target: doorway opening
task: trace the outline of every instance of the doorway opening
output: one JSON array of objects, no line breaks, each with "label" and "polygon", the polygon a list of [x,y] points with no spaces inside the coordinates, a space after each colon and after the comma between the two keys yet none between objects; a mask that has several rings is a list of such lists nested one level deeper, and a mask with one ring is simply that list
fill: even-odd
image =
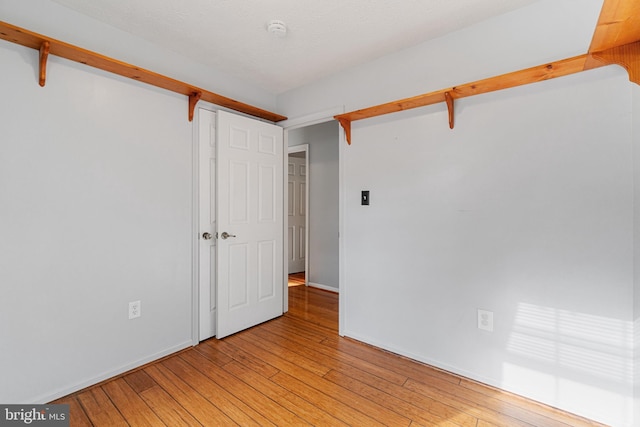
[{"label": "doorway opening", "polygon": [[340,130],[338,122],[334,120],[326,120],[321,122],[311,123],[285,130],[285,139],[289,152],[286,171],[287,177],[287,198],[286,209],[287,229],[285,235],[287,246],[288,272],[292,274],[304,272],[304,284],[311,287],[339,293],[339,270],[340,184]]},{"label": "doorway opening", "polygon": [[308,174],[309,168],[308,143],[288,148],[287,171],[287,232],[288,254],[287,262],[288,282],[289,287],[293,286],[308,285],[307,278],[308,261],[307,263],[309,225],[308,221],[309,193]]}]

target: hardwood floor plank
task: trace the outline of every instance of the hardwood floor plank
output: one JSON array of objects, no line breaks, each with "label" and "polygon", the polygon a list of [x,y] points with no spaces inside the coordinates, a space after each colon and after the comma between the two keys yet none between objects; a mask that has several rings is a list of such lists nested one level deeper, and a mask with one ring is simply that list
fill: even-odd
[{"label": "hardwood floor plank", "polygon": [[237,362],[233,362],[226,365],[224,369],[251,385],[262,393],[269,396],[284,407],[285,407],[310,423],[319,426],[346,426],[349,425],[341,421],[330,414],[322,410],[312,403],[291,392],[254,371],[244,366]]},{"label": "hardwood floor plank", "polygon": [[254,345],[258,346],[265,350],[315,374],[321,376],[327,373],[330,369],[331,360],[327,358],[318,358],[316,353],[306,351],[295,343],[261,329],[251,329],[242,333],[240,336],[245,339],[250,339]]},{"label": "hardwood floor plank", "polygon": [[569,425],[586,425],[602,427],[602,424],[560,410],[516,395],[505,391],[464,378],[462,378],[460,385],[488,396],[499,400],[508,404],[516,404],[520,407],[534,413],[543,413],[547,417],[554,419]]},{"label": "hardwood floor plank", "polygon": [[[326,380],[321,376],[328,372],[328,368],[321,365],[317,362],[318,368],[313,371],[300,366],[296,363],[289,362],[289,360],[300,360],[296,353],[287,349],[282,345],[278,345],[266,340],[255,339],[248,330],[246,333],[237,334],[235,343],[241,345],[246,349],[260,355],[261,359],[274,361],[269,363],[279,367],[283,371],[319,391],[331,396],[336,396],[336,399],[352,407],[369,415],[375,414],[375,420],[385,420],[386,425],[408,425],[410,420],[392,411],[387,410],[352,392]],[[275,382],[279,374],[273,377]]]},{"label": "hardwood floor plank", "polygon": [[[382,425],[377,421],[361,412],[362,408],[354,408],[349,405],[355,403],[345,395],[336,395],[336,399],[328,396],[335,396],[331,391],[323,390],[323,384],[329,383],[320,377],[254,344],[251,340],[243,339],[240,333],[230,337],[225,338],[228,342],[256,355],[281,371],[281,372],[269,378],[281,386],[303,398],[307,399],[326,411],[345,422],[357,425],[371,425],[369,423],[376,425]],[[333,408],[338,408],[339,415],[332,412]],[[248,369],[252,369],[252,365],[245,365]],[[287,374],[282,375],[285,371]]]},{"label": "hardwood floor plank", "polygon": [[140,393],[141,397],[156,414],[167,426],[186,427],[194,427],[203,426],[190,413],[163,389],[159,386],[155,386],[147,389]]},{"label": "hardwood floor plank", "polygon": [[[337,311],[337,298],[336,294],[321,290],[309,287],[295,287],[290,288],[289,315],[296,316],[311,323],[318,324],[336,331],[338,327],[337,317],[334,315]],[[313,306],[313,310],[308,309]]]},{"label": "hardwood floor plank", "polygon": [[[251,416],[260,425],[305,425],[306,423],[294,414],[284,408],[267,396],[260,393],[254,388],[224,370],[219,369],[200,354],[196,352],[182,354],[182,359],[192,367],[201,371],[210,381],[208,390],[203,390],[213,399],[219,400],[224,397]],[[181,371],[174,371],[182,377],[188,371],[184,365]]]},{"label": "hardwood floor plank", "polygon": [[124,376],[125,381],[129,384],[130,387],[138,393],[141,393],[157,385],[153,379],[147,374],[142,370],[138,370]]},{"label": "hardwood floor plank", "polygon": [[[279,356],[272,353],[253,342],[250,338],[243,338],[241,334],[237,334],[225,338],[225,342],[234,346],[246,352],[254,355],[275,368],[279,371],[294,372],[305,371],[311,373],[305,369],[298,366],[285,358]],[[253,370],[253,366],[242,361],[243,360],[238,360],[239,362]],[[319,371],[323,374],[329,371],[326,368]]]},{"label": "hardwood floor plank", "polygon": [[470,427],[475,425],[477,418],[454,406],[449,405],[439,400],[416,393],[403,387],[389,382],[367,372],[356,369],[349,369],[347,370],[338,370],[338,372],[384,392],[394,396],[422,409],[425,413],[426,418],[432,415],[439,419],[445,419],[461,426]]},{"label": "hardwood floor plank", "polygon": [[327,394],[320,391],[300,380],[283,372],[282,372],[271,378],[275,383],[304,399],[306,399],[317,407],[350,425],[357,426],[381,426],[390,425],[376,419],[374,414],[367,414]]},{"label": "hardwood floor plank", "polygon": [[370,400],[381,406],[405,416],[426,426],[457,427],[472,427],[476,425],[477,419],[473,418],[467,423],[456,423],[429,413],[418,407],[408,402],[374,387],[368,385],[336,371],[332,369],[324,378],[336,384]]},{"label": "hardwood floor plank", "polygon": [[291,318],[287,316],[283,316],[278,322],[268,322],[264,324],[267,327],[274,328],[280,331],[283,336],[294,336],[304,338],[304,339],[318,344],[328,337],[336,334],[336,332],[325,330],[325,333],[316,332],[302,326],[293,324],[287,320]]},{"label": "hardwood floor plank", "polygon": [[419,362],[361,343],[351,339],[335,336],[326,339],[322,344],[371,362],[391,371],[409,377],[427,382],[430,378],[435,378],[450,382],[454,384],[459,384],[460,377]]},{"label": "hardwood floor plank", "polygon": [[80,404],[75,396],[69,396],[51,403],[60,404],[65,404],[69,405],[70,427],[90,427],[93,425],[87,416],[84,410]]},{"label": "hardwood floor plank", "polygon": [[432,399],[437,400],[462,411],[470,415],[501,427],[521,426],[526,427],[534,425],[549,427],[553,426],[558,427],[568,427],[565,425],[549,424],[545,423],[539,424],[535,423],[533,424],[510,416],[500,410],[494,410],[487,407],[483,407],[479,402],[467,400],[457,395],[445,392],[440,389],[409,379],[403,387]]},{"label": "hardwood floor plank", "polygon": [[287,324],[297,325],[297,326],[307,330],[307,331],[315,333],[322,335],[326,338],[338,336],[337,332],[337,328],[327,327],[319,324],[308,322],[301,318],[296,316],[290,312],[287,312],[281,317],[277,319],[280,322]]},{"label": "hardwood floor plank", "polygon": [[[566,418],[561,421],[554,416],[553,411],[546,407],[540,407],[538,412],[530,411],[523,407],[506,401],[500,400],[488,395],[461,385],[453,386],[449,383],[434,379],[427,383],[429,389],[435,388],[453,397],[477,404],[479,407],[500,413],[515,419],[534,425],[543,425],[551,427],[565,427],[572,424],[578,420]],[[416,390],[413,379],[409,379],[405,386],[411,389]]]},{"label": "hardwood floor plank", "polygon": [[101,386],[113,403],[129,424],[142,427],[149,427],[165,425],[156,415],[154,412],[144,401],[128,384],[122,377],[118,379],[107,383]]},{"label": "hardwood floor plank", "polygon": [[290,330],[283,331],[278,329],[277,322],[273,322],[266,324],[258,331],[264,337],[277,343],[282,342],[288,342],[289,348],[305,357],[322,359],[324,365],[332,369],[336,369],[346,365],[353,369],[362,369],[396,384],[402,385],[409,377],[388,370],[377,365],[370,363],[366,360],[349,355],[327,346],[318,345],[315,341],[311,341]]},{"label": "hardwood floor plank", "polygon": [[235,346],[231,345],[226,340],[208,340],[194,348],[200,352],[203,345],[210,347],[214,351],[223,353],[231,358],[252,367],[252,369],[266,377],[270,377],[278,373],[279,369],[270,365],[253,354],[245,351]]},{"label": "hardwood floor plank", "polygon": [[101,387],[94,387],[82,392],[77,395],[78,400],[93,425],[100,426],[127,426],[129,425],[121,414],[114,405]]},{"label": "hardwood floor plank", "polygon": [[[221,367],[228,363],[232,362],[236,356],[231,356],[219,350],[221,349],[213,344],[218,341],[214,337],[202,342],[197,346],[193,348],[202,354],[215,364]],[[255,361],[259,363],[261,361]]]},{"label": "hardwood floor plank", "polygon": [[[275,425],[254,409],[249,405],[238,398],[228,390],[233,388],[233,384],[227,383],[223,381],[217,383],[203,372],[212,369],[219,370],[219,367],[207,359],[199,353],[194,351],[182,354],[180,359],[176,358],[164,363],[173,373],[189,384],[198,392],[228,416],[240,425],[244,426]],[[196,354],[199,359],[200,363],[196,366],[189,362]]]},{"label": "hardwood floor plank", "polygon": [[239,425],[215,406],[167,368],[160,364],[156,364],[145,368],[146,373],[150,375],[155,381],[199,422],[206,426],[220,426]]}]

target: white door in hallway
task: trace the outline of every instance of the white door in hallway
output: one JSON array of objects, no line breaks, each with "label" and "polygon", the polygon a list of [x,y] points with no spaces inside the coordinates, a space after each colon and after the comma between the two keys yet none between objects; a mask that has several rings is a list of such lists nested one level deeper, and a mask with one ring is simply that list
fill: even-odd
[{"label": "white door in hallway", "polygon": [[215,192],[216,184],[216,113],[208,110],[198,109],[198,136],[199,210],[199,341],[212,337],[216,332],[216,242],[215,236],[216,228],[216,197]]},{"label": "white door in hallway", "polygon": [[283,314],[283,289],[284,285],[283,264],[283,217],[284,169],[283,130],[277,126],[219,110],[217,114],[217,242],[217,338],[221,338]]},{"label": "white door in hallway", "polygon": [[296,154],[289,154],[288,161],[288,207],[287,211],[288,219],[288,274],[305,271],[306,244],[305,240],[306,234],[306,187],[307,169],[305,157],[297,157]]}]

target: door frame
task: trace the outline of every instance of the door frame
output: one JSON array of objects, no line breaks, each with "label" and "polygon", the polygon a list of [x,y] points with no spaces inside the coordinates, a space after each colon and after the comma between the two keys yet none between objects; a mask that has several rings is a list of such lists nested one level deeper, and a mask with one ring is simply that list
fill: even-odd
[{"label": "door frame", "polygon": [[[199,258],[198,254],[199,242],[199,161],[198,136],[199,122],[196,113],[192,125],[192,232],[191,236],[192,248],[192,281],[191,285],[192,299],[192,331],[191,336],[193,347],[199,343]],[[340,288],[339,309],[339,335],[344,337],[346,328],[345,309],[345,301],[347,296],[346,269],[344,243],[345,234],[344,223],[344,209],[346,198],[344,186],[344,165],[346,138],[343,131],[339,131],[339,221],[339,284]],[[278,123],[284,130],[284,146],[288,148],[288,131],[299,128],[334,120],[334,116],[345,112],[344,106],[338,106],[316,113],[286,120]],[[283,277],[284,290],[283,295],[283,311],[288,312],[288,277]],[[202,100],[197,107],[215,112],[220,110],[231,111],[206,102]],[[283,163],[288,157],[288,152],[283,149]],[[287,209],[286,196],[282,208],[285,213]],[[282,183],[286,195],[287,177]],[[286,268],[286,256],[282,266]],[[283,236],[286,242],[288,236]]]},{"label": "door frame", "polygon": [[[305,263],[305,286],[308,286],[309,257],[309,217],[310,213],[309,208],[310,192],[309,194],[310,186],[309,149],[309,144],[302,144],[300,145],[287,147],[287,161],[290,154],[304,152],[305,154],[305,168],[306,172],[305,185]],[[287,236],[288,226],[288,191],[284,193],[285,201],[284,206],[287,207],[286,213],[285,236]],[[288,245],[288,237],[285,241],[285,254],[287,257],[287,261],[291,249]],[[288,162],[284,165],[288,167]],[[287,265],[287,275],[288,273],[288,263]],[[288,297],[284,299],[288,301]]]},{"label": "door frame", "polygon": [[200,212],[199,193],[200,189],[199,146],[199,138],[200,122],[198,110],[203,109],[216,113],[216,109],[210,106],[198,105],[195,111],[192,123],[192,201],[192,231],[191,235],[192,259],[192,327],[191,339],[193,347],[199,343],[200,325],[200,283],[199,272],[200,264],[199,260],[200,256],[199,238],[200,234]]}]

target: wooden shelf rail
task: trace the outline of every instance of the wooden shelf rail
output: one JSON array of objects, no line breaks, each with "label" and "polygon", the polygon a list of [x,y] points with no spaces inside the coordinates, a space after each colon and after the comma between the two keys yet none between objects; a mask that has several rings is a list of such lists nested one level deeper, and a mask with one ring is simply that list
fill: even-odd
[{"label": "wooden shelf rail", "polygon": [[594,33],[589,50],[590,55],[585,68],[589,69],[604,64],[617,64],[626,69],[632,82],[640,85],[640,0],[605,0]]},{"label": "wooden shelf rail", "polygon": [[0,21],[0,39],[19,44],[40,51],[39,72],[39,85],[44,87],[46,80],[46,67],[48,55],[51,54],[116,74],[184,95],[189,97],[189,120],[192,121],[194,108],[199,99],[256,117],[275,122],[286,120],[285,116],[252,106],[171,78],[76,46],[35,33],[13,25]]},{"label": "wooden shelf rail", "polygon": [[[444,102],[447,104],[449,116],[449,125],[452,130],[454,126],[454,100],[461,98],[473,96],[564,76],[584,71],[587,54],[522,70],[474,82],[435,91],[428,93],[342,114],[335,116],[345,130],[347,137],[347,142],[351,144],[351,122],[364,119]],[[600,63],[594,66],[601,66],[606,64]]]},{"label": "wooden shelf rail", "polygon": [[605,0],[594,34],[589,51],[587,54],[550,63],[450,88],[444,89],[335,116],[345,131],[347,142],[351,145],[351,122],[377,116],[430,105],[446,101],[448,111],[450,129],[454,128],[454,100],[462,98],[519,86],[568,75],[611,64],[618,64],[626,69],[632,82],[640,85],[640,0]]}]

